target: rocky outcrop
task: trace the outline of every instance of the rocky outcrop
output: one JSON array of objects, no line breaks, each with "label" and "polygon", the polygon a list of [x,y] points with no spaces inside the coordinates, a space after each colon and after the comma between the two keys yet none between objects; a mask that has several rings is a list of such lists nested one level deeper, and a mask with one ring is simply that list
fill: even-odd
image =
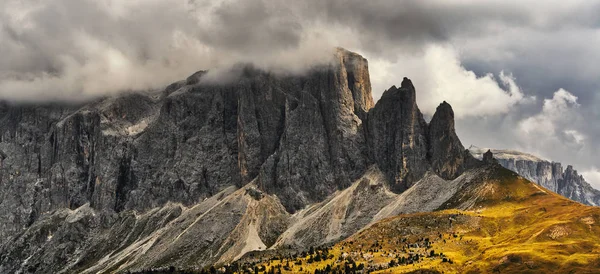
[{"label": "rocky outcrop", "polygon": [[498,162],[494,157],[492,152],[488,148],[488,151],[483,154],[482,157],[482,162],[485,164],[498,164]]},{"label": "rocky outcrop", "polygon": [[462,145],[456,134],[454,126],[454,114],[450,105],[444,102],[438,107],[429,125],[425,121],[416,103],[416,92],[412,82],[405,77],[400,88],[392,87],[384,92],[380,100],[369,113],[367,136],[371,158],[386,173],[394,191],[401,192],[407,189],[424,176],[425,172],[431,169],[443,179],[454,179],[468,168],[478,166],[479,162],[474,159]]},{"label": "rocky outcrop", "polygon": [[428,158],[431,163],[433,171],[441,177],[445,179],[455,179],[468,168],[476,166],[477,162],[464,147],[456,134],[455,130],[454,113],[451,106],[445,101],[438,106],[434,115],[429,125],[428,137],[429,143]]},{"label": "rocky outcrop", "polygon": [[[454,130],[453,111],[447,103],[441,104],[429,125],[416,105],[416,91],[411,81],[405,77],[400,87],[387,90],[377,104],[373,106],[367,59],[339,48],[329,64],[316,67],[301,75],[280,75],[256,69],[249,65],[233,67],[227,82],[208,80],[206,71],[201,71],[158,92],[103,99],[82,105],[25,105],[5,104],[0,107],[0,224],[0,272],[23,272],[30,268],[39,273],[72,272],[102,272],[169,265],[197,266],[234,260],[251,251],[270,247],[275,244],[333,242],[367,225],[383,206],[426,176],[438,187],[480,163],[467,155]],[[327,226],[329,231],[308,232],[301,226],[292,232],[290,224],[298,220],[298,210],[305,223]],[[36,258],[53,257],[47,261],[27,260],[32,254]],[[332,204],[333,194],[346,193]],[[307,207],[317,209],[316,204],[323,208],[314,212],[305,211]],[[378,204],[363,197],[378,198]],[[411,205],[404,203],[394,208],[404,208]],[[427,189],[428,183],[421,183],[420,189]],[[435,202],[427,207],[433,209],[439,205]],[[288,238],[279,238],[285,230]],[[69,241],[64,250],[62,241]]]},{"label": "rocky outcrop", "polygon": [[367,61],[355,53],[338,50],[335,61],[304,76],[280,76],[246,67],[240,70],[238,80],[230,84],[201,83],[204,72],[199,72],[157,94],[133,94],[118,98],[110,98],[84,105],[17,105],[5,103],[0,110],[0,148],[6,156],[0,170],[0,187],[1,209],[0,235],[4,239],[35,222],[41,214],[62,208],[75,209],[87,203],[94,209],[110,214],[130,210],[144,211],[161,206],[170,201],[191,205],[230,186],[240,187],[257,177],[260,188],[278,196],[290,212],[319,201],[339,188],[344,188],[363,173],[367,165],[366,149],[361,119],[372,106]]},{"label": "rocky outcrop", "polygon": [[482,153],[487,150],[500,165],[515,172],[529,180],[535,182],[539,185],[570,199],[584,204],[598,206],[600,205],[600,191],[595,189],[580,175],[570,165],[564,170],[561,163],[548,161],[532,155],[512,150],[484,149],[472,146],[469,149],[473,156],[485,160],[485,153]]},{"label": "rocky outcrop", "polygon": [[412,83],[408,78],[404,78],[400,88],[393,86],[384,92],[381,98],[375,106],[369,113],[368,128],[368,138],[371,157],[387,175],[394,191],[401,192],[407,189],[415,182],[423,176],[430,166],[427,157],[428,146],[427,133],[428,127],[416,103],[416,92]]}]

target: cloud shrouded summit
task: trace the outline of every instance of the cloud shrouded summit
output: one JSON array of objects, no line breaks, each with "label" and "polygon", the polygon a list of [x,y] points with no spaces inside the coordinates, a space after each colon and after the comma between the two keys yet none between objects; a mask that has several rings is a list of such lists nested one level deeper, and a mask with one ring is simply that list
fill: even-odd
[{"label": "cloud shrouded summit", "polygon": [[125,90],[155,88],[181,78],[199,69],[212,68],[242,61],[251,62],[266,68],[300,71],[307,66],[323,60],[333,47],[340,46],[359,51],[368,56],[396,62],[400,53],[420,54],[426,44],[451,42],[455,39],[488,37],[504,33],[506,28],[542,30],[558,28],[584,28],[598,23],[587,5],[558,3],[541,7],[535,2],[525,4],[532,10],[514,7],[510,1],[427,1],[380,1],[373,3],[362,1],[263,1],[259,0],[239,1],[164,1],[64,0],[38,1],[7,0],[0,4],[0,52],[4,57],[0,63],[0,97],[19,100],[64,99],[114,93]]},{"label": "cloud shrouded summit", "polygon": [[[445,100],[452,104],[457,115],[457,131],[465,142],[488,147],[521,149],[560,161],[574,164],[583,172],[597,170],[600,164],[597,156],[600,151],[600,113],[595,106],[599,104],[600,70],[600,1],[498,1],[460,0],[404,1],[314,0],[298,1],[268,0],[222,1],[182,0],[136,0],[128,1],[106,0],[4,0],[0,5],[0,98],[19,101],[80,100],[134,90],[157,89],[201,69],[224,68],[239,62],[249,62],[268,70],[298,73],[315,64],[326,62],[333,48],[339,46],[362,54],[369,60],[375,98],[406,75],[415,82],[419,104],[426,115],[430,116],[439,102]],[[564,111],[574,119],[563,121],[548,113],[547,102],[566,98],[567,93],[577,98],[575,103],[566,103]],[[541,133],[545,138],[532,138]]]}]

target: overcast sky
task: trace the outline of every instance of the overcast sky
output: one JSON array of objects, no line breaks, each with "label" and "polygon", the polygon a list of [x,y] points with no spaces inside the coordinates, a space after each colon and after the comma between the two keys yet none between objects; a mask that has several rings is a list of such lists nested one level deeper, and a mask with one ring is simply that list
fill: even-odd
[{"label": "overcast sky", "polygon": [[333,47],[340,46],[357,52],[369,59],[374,95],[376,99],[391,85],[398,85],[404,76],[411,78],[417,89],[419,107],[429,117],[441,101],[447,100],[456,111],[458,132],[465,146],[472,144],[482,147],[519,149],[552,160],[574,165],[595,187],[600,188],[600,42],[600,1],[588,0],[551,1],[417,0],[401,1],[325,0],[281,1],[246,0],[232,1],[173,0],[1,0],[0,8],[0,98],[12,100],[79,100],[131,90],[155,89],[185,77],[198,70],[223,67],[242,61],[251,62],[266,69],[300,72],[307,67],[325,60]]}]

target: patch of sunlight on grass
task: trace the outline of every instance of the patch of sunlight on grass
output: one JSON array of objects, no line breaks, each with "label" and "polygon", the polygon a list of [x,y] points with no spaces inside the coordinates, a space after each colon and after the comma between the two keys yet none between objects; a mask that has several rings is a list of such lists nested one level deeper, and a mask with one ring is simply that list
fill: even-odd
[{"label": "patch of sunlight on grass", "polygon": [[282,269],[282,273],[313,273],[329,266],[333,269],[343,270],[351,262],[375,273],[403,273],[424,269],[447,273],[487,273],[491,272],[512,273],[562,273],[573,270],[577,272],[592,273],[600,267],[600,208],[581,205],[545,190],[521,178],[508,173],[502,173],[496,181],[486,186],[481,203],[466,211],[451,209],[434,212],[403,215],[386,219],[377,223],[329,249],[328,259],[322,261],[309,263],[309,257],[270,261],[268,266],[289,265],[289,270]]}]

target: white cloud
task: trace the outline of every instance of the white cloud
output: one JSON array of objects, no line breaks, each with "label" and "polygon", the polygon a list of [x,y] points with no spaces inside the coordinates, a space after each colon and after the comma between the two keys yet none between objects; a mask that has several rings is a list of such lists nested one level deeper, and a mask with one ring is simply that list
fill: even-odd
[{"label": "white cloud", "polygon": [[589,157],[590,144],[588,143],[589,139],[580,127],[584,119],[579,111],[580,106],[575,95],[564,89],[560,89],[553,94],[552,99],[545,99],[543,105],[542,110],[538,113],[518,121],[514,136],[516,142],[521,144],[524,150],[530,152],[538,154],[556,161],[564,161],[563,157],[566,155],[573,155],[581,157]]},{"label": "white cloud", "polygon": [[[106,95],[131,90],[147,90],[163,86],[191,72],[198,70],[197,64],[206,63],[206,58],[209,53],[199,44],[190,43],[179,47],[175,47],[156,58],[145,60],[140,60],[132,57],[121,49],[112,46],[85,33],[81,33],[72,40],[86,57],[83,61],[71,55],[63,54],[56,56],[56,64],[60,64],[61,70],[60,75],[45,72],[34,74],[24,77],[3,79],[0,83],[0,97],[9,98],[16,100],[49,100],[71,98],[77,98],[81,100],[99,95]],[[164,42],[173,44],[177,41],[177,37],[166,37]],[[186,56],[181,53],[185,51],[195,52]]]},{"label": "white cloud", "polygon": [[551,148],[552,144],[560,146],[566,145],[573,148],[581,148],[586,138],[583,134],[576,129],[572,128],[571,125],[580,118],[576,110],[579,106],[576,96],[564,89],[560,89],[553,94],[553,98],[544,100],[543,106],[541,112],[522,120],[518,124],[519,136],[521,140],[533,146]]},{"label": "white cloud", "polygon": [[326,35],[334,28],[324,31],[310,22],[299,25],[295,16],[286,16],[285,4],[271,5],[259,0],[238,2],[226,1],[213,2],[180,0],[172,1],[59,0],[30,2],[17,0],[8,0],[0,3],[0,99],[25,101],[62,100],[86,100],[92,97],[108,95],[134,90],[158,89],[186,77],[199,70],[227,67],[240,62],[247,62],[268,70],[298,73],[313,65],[330,61],[334,47],[352,36],[342,32],[337,36]]},{"label": "white cloud", "polygon": [[485,116],[501,114],[509,112],[513,106],[532,102],[533,98],[525,96],[515,81],[514,77],[501,71],[498,75],[498,79],[491,73],[479,77],[472,71],[467,70],[461,63],[457,51],[449,46],[430,45],[425,50],[422,56],[401,56],[398,63],[392,63],[381,60],[377,60],[370,64],[376,97],[380,96],[380,92],[394,84],[398,85],[404,75],[411,78],[417,89],[417,99],[422,112],[431,115],[442,101],[446,101],[451,104],[458,118],[470,116]]},{"label": "white cloud", "polygon": [[590,169],[592,170],[588,170],[581,172],[581,174],[587,182],[595,188],[598,189],[600,189],[600,170],[596,169]]},{"label": "white cloud", "polygon": [[473,144],[483,147],[490,147],[502,149],[512,149],[533,154],[552,161],[562,162],[564,166],[572,164],[576,170],[588,172],[581,172],[586,180],[600,189],[600,180],[596,179],[598,174],[591,171],[597,163],[598,147],[595,143],[596,139],[586,131],[591,126],[590,119],[583,113],[577,96],[564,89],[559,89],[553,93],[552,98],[547,98],[538,104],[524,105],[517,106],[514,111],[504,114],[482,118],[478,117],[469,117],[457,121],[457,131],[464,144]]},{"label": "white cloud", "polygon": [[569,141],[575,144],[582,145],[587,138],[585,135],[580,132],[576,130],[571,129],[569,130],[564,130],[563,132]]}]

